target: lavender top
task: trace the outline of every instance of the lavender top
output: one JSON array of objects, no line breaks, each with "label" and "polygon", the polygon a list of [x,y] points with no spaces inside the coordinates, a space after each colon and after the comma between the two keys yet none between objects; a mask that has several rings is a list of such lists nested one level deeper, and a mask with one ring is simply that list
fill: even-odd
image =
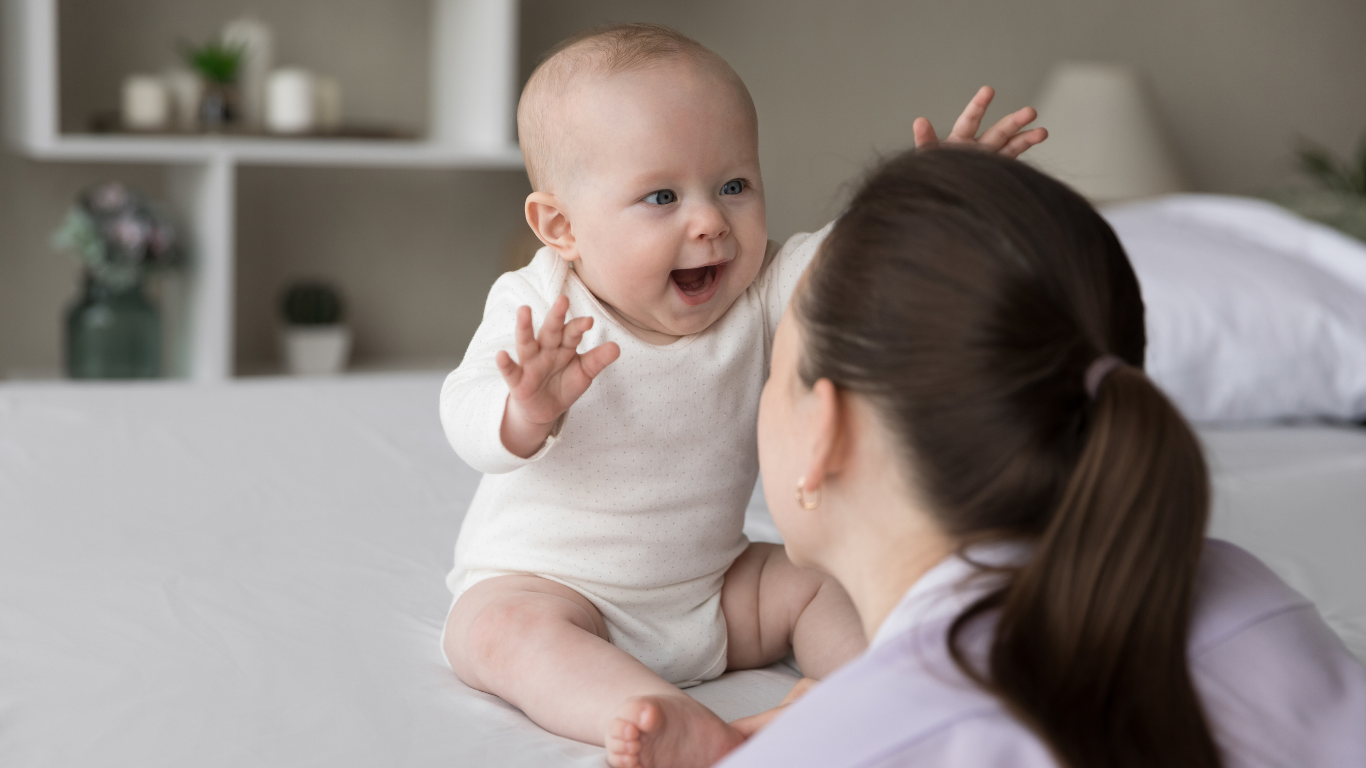
[{"label": "lavender top", "polygon": [[[867,652],[813,689],[804,698],[724,761],[721,767],[780,766],[860,767],[986,765],[1014,768],[1040,768],[1057,765],[1045,745],[989,695],[969,681],[950,660],[944,640],[951,621],[990,585],[965,560],[950,556],[917,581],[879,629]],[[1366,766],[1366,670],[1322,620],[1313,604],[1287,586],[1251,554],[1227,542],[1210,539],[1198,575],[1190,644],[1191,673],[1227,768],[1246,766]],[[963,636],[969,654],[984,652],[989,635],[989,629]],[[1011,556],[1019,551],[999,548],[988,554],[993,557]]]}]

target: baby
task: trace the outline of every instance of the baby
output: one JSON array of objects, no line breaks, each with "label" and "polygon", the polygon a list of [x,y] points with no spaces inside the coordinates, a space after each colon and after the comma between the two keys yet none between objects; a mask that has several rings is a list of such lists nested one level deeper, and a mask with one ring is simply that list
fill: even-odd
[{"label": "baby", "polygon": [[[708,766],[744,739],[746,724],[729,725],[680,690],[731,670],[765,666],[793,652],[807,677],[821,678],[865,649],[860,622],[842,589],[825,576],[793,566],[779,546],[749,543],[742,532],[744,510],[757,476],[755,421],[772,338],[789,297],[824,234],[796,236],[780,249],[767,239],[755,108],[739,76],[714,52],[671,30],[648,25],[620,25],[576,36],[558,46],[531,76],[519,103],[517,127],[534,192],[525,201],[527,222],[545,244],[528,267],[500,278],[490,292],[484,318],[461,364],[446,380],[441,397],[442,426],[459,456],[485,474],[465,519],[448,583],[455,597],[442,643],[452,670],[470,686],[503,697],[549,731],[606,747],[612,766]],[[1024,109],[994,128],[1005,138],[993,148],[1016,154],[1037,141],[1018,131],[1034,114]],[[819,504],[819,489],[798,485],[803,504]],[[917,139],[933,138],[918,121]]]}]

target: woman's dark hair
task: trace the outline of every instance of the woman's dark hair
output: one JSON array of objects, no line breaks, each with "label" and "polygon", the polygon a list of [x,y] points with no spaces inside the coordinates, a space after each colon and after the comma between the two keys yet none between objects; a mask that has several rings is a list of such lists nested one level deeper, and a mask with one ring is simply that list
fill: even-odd
[{"label": "woman's dark hair", "polygon": [[[804,335],[799,374],[809,387],[821,378],[870,398],[882,412],[905,453],[905,463],[945,530],[963,542],[1019,538],[1035,543],[1030,562],[1006,571],[1003,585],[972,605],[953,625],[948,639],[955,663],[1040,736],[1064,766],[1219,766],[1221,760],[1191,680],[1186,654],[1193,586],[1208,519],[1208,475],[1192,429],[1143,372],[1144,315],[1139,286],[1123,249],[1109,226],[1080,195],[1027,165],[979,151],[939,149],[897,156],[872,173],[826,240],[794,307]],[[962,630],[978,618],[994,618],[996,628],[984,670],[962,650]],[[1104,378],[1093,401],[1083,383],[1089,366],[1105,353],[1127,362]]]}]

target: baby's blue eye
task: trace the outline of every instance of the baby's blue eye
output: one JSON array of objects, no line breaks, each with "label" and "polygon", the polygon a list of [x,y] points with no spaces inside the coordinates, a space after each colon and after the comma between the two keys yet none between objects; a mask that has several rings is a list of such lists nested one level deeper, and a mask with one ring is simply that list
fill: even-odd
[{"label": "baby's blue eye", "polygon": [[674,191],[666,189],[653,192],[645,197],[644,201],[648,203],[660,205],[668,205],[676,201],[677,197]]},{"label": "baby's blue eye", "polygon": [[742,179],[735,179],[727,182],[721,189],[721,195],[733,195],[740,194],[743,190],[745,185]]}]

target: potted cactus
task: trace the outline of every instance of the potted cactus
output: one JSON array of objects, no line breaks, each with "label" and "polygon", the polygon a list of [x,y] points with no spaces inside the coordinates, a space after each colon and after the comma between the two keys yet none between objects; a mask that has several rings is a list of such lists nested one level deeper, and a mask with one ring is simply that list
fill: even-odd
[{"label": "potted cactus", "polygon": [[349,329],[343,322],[343,303],[337,291],[328,283],[316,281],[301,281],[290,285],[284,293],[281,307],[285,325],[281,334],[283,354],[287,370],[293,375],[330,375],[338,373],[345,367],[350,350],[351,338]]}]

